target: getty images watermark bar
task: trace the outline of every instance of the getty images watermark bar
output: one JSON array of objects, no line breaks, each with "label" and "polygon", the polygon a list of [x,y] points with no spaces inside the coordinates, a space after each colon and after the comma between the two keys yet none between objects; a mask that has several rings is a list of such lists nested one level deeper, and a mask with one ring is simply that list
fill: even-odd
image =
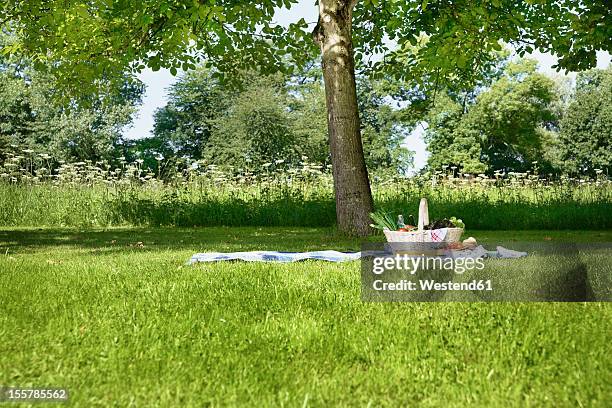
[{"label": "getty images watermark bar", "polygon": [[[429,249],[426,244],[417,245],[385,244],[366,243],[362,247],[361,270],[362,287],[361,294],[363,302],[390,302],[395,301],[412,302],[484,302],[583,302],[612,301],[612,243],[588,243],[515,242],[507,243],[497,243],[493,250],[487,250],[481,247],[471,251],[456,251],[449,249]],[[505,247],[511,247],[513,251],[507,251]]]}]

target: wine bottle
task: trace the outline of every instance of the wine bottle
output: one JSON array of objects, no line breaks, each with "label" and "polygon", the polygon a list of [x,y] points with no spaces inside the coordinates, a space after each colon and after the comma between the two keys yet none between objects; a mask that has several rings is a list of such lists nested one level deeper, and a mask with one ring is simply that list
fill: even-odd
[{"label": "wine bottle", "polygon": [[402,214],[398,215],[398,219],[397,224],[398,229],[401,228],[405,228],[405,224],[404,219]]}]

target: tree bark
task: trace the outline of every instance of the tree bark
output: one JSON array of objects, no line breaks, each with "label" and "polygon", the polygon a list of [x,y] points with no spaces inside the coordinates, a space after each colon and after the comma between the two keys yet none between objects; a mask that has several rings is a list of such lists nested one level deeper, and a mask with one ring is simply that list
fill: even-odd
[{"label": "tree bark", "polygon": [[325,86],[329,140],[333,170],[337,223],[340,231],[354,235],[365,236],[370,232],[370,222],[369,214],[373,209],[373,201],[363,152],[356,90],[354,54],[351,35],[352,11],[357,0],[319,0],[319,21],[313,33],[314,40],[319,44],[322,54],[322,67]]}]

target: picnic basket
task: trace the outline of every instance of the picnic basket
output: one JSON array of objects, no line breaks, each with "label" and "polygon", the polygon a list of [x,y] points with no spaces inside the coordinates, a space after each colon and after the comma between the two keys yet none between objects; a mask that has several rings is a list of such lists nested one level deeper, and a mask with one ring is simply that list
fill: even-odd
[{"label": "picnic basket", "polygon": [[[394,231],[386,229],[383,231],[388,242],[393,244],[398,243],[402,243],[402,248],[409,249],[420,249],[422,248],[437,249],[445,248],[448,244],[459,242],[464,230],[463,228],[447,228],[446,234],[443,237],[440,230],[426,230],[424,228],[429,222],[428,204],[426,198],[422,198],[419,205],[418,222],[417,230],[408,232]],[[440,234],[435,232],[440,231]],[[416,245],[409,245],[413,243]]]}]

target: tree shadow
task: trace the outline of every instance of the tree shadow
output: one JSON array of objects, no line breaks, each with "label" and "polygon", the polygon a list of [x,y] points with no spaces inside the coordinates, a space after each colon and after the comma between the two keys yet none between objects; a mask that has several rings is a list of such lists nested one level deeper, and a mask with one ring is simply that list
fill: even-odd
[{"label": "tree shadow", "polygon": [[234,228],[226,227],[192,228],[157,227],[151,228],[72,229],[34,229],[0,230],[0,251],[12,253],[32,253],[50,249],[83,250],[102,255],[120,252],[141,251],[188,250],[195,252],[213,251],[218,252],[265,250],[285,251],[290,252],[331,249],[342,251],[359,251],[361,241],[338,234],[332,229],[265,227],[248,227]]}]

